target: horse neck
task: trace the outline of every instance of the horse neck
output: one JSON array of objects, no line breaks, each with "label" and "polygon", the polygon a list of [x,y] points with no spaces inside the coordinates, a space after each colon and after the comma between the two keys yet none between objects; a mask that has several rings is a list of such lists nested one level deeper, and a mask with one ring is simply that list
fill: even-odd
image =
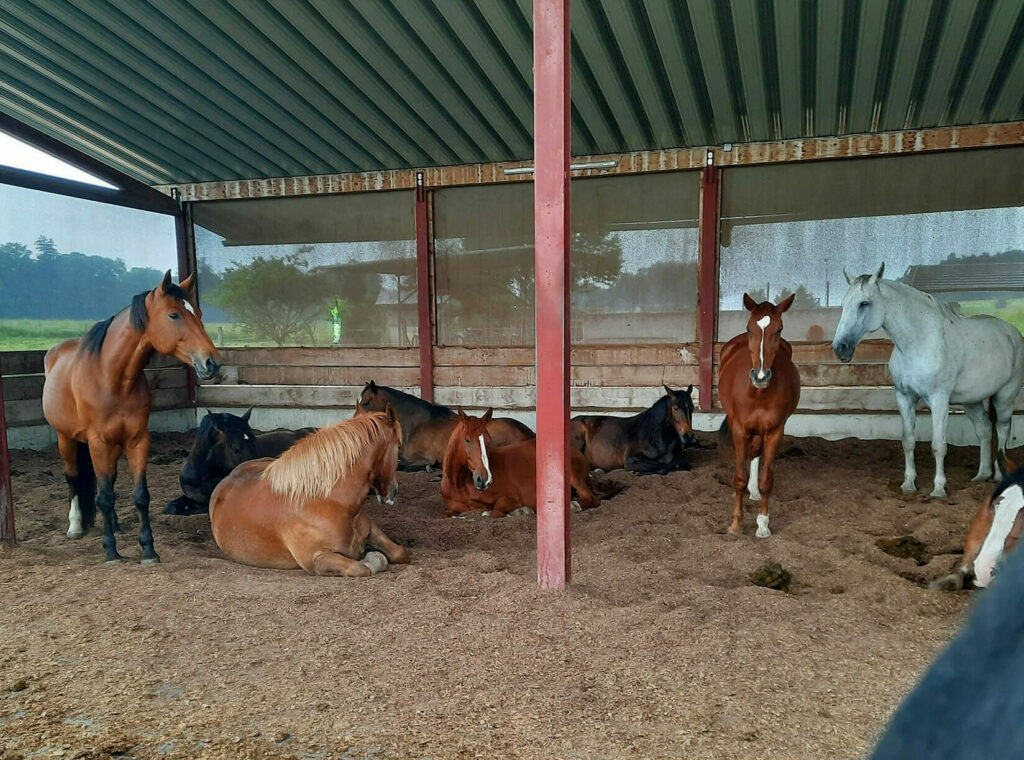
[{"label": "horse neck", "polygon": [[110,388],[123,394],[131,390],[154,352],[154,348],[145,334],[134,329],[130,323],[127,310],[114,318],[108,330],[100,350],[99,361],[103,371],[102,376],[109,384]]},{"label": "horse neck", "polygon": [[453,413],[445,408],[404,393],[394,391],[385,393],[387,401],[391,403],[398,417],[403,433],[403,440],[407,440],[415,427],[433,418],[446,417]]},{"label": "horse neck", "polygon": [[377,469],[382,464],[381,459],[387,447],[388,441],[383,436],[376,440],[373,446],[369,446],[362,454],[335,483],[329,496],[330,500],[343,504],[355,510],[359,509],[369,492]]},{"label": "horse neck", "polygon": [[883,280],[879,283],[886,296],[886,310],[882,328],[890,338],[897,350],[905,354],[920,351],[931,353],[935,350],[934,341],[942,335],[944,317],[935,307],[934,302],[924,293],[901,283]]},{"label": "horse neck", "polygon": [[660,435],[665,428],[671,426],[669,411],[669,400],[667,395],[660,398],[657,402],[649,408],[635,417],[636,422],[640,429],[654,436]]}]

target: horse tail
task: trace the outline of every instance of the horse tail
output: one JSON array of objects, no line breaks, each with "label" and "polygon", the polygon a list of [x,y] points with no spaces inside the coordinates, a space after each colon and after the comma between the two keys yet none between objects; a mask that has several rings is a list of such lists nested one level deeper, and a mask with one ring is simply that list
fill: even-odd
[{"label": "horse tail", "polygon": [[77,442],[77,456],[78,474],[76,482],[76,494],[79,500],[79,508],[82,518],[82,525],[86,527],[94,525],[96,511],[96,477],[88,445],[82,442]]},{"label": "horse tail", "polygon": [[732,447],[732,438],[727,416],[725,416],[717,433],[718,448],[723,451]]}]

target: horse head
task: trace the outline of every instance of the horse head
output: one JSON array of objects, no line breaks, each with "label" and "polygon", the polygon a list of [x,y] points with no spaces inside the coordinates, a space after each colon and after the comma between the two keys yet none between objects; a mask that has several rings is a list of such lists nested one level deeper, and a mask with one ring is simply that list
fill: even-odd
[{"label": "horse head", "polygon": [[357,401],[355,416],[358,416],[372,412],[384,411],[388,402],[381,390],[376,384],[374,380],[370,380],[364,386]]},{"label": "horse head", "polygon": [[490,486],[493,479],[488,456],[487,447],[490,442],[490,434],[487,427],[493,415],[493,409],[488,409],[481,418],[466,415],[460,407],[458,411],[459,423],[452,435],[462,437],[466,458],[466,467],[470,470],[475,488],[481,491],[485,490]]},{"label": "horse head", "polygon": [[684,446],[695,446],[696,440],[693,433],[692,418],[694,407],[691,394],[693,389],[692,383],[686,390],[675,390],[666,385],[663,385],[668,397],[668,412],[670,421]]},{"label": "horse head", "polygon": [[862,275],[852,278],[843,270],[849,287],[842,303],[842,311],[833,342],[833,350],[842,363],[851,361],[856,347],[865,334],[881,328],[885,318],[885,309],[879,285],[883,275],[885,266],[884,261],[875,273]]},{"label": "horse head", "polygon": [[755,389],[765,389],[772,379],[772,367],[782,339],[781,334],[783,327],[781,315],[790,308],[796,294],[792,294],[777,305],[767,301],[756,303],[749,294],[744,293],[743,300],[744,307],[751,312],[747,326],[748,344],[751,360],[750,380]]},{"label": "horse head", "polygon": [[394,505],[398,492],[397,474],[398,464],[398,452],[400,447],[402,434],[400,425],[397,421],[394,410],[390,403],[386,403],[383,411],[388,434],[380,457],[375,464],[371,476],[371,483],[379,501],[386,505]]},{"label": "horse head", "polygon": [[982,504],[969,527],[961,573],[965,576],[973,575],[975,586],[986,587],[991,583],[1005,555],[1017,545],[1024,530],[1024,473],[1000,451],[1000,460],[1006,475],[991,497]]},{"label": "horse head", "polygon": [[216,375],[219,369],[219,355],[201,321],[201,311],[194,304],[194,274],[188,277],[179,284],[173,284],[169,269],[165,274],[161,283],[142,300],[132,305],[131,316],[133,326],[142,331],[157,352],[174,356],[194,368],[199,379],[206,380]]},{"label": "horse head", "polygon": [[211,426],[209,434],[215,457],[220,458],[218,463],[224,471],[229,472],[243,462],[258,458],[259,454],[256,446],[255,435],[248,423],[253,409],[249,408],[242,416],[225,413],[215,413],[207,411]]}]

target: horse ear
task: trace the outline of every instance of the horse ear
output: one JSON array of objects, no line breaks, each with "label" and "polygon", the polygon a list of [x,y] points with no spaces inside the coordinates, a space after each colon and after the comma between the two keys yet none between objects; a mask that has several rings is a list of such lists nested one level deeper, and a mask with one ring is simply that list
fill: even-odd
[{"label": "horse ear", "polygon": [[194,294],[195,284],[195,273],[191,274],[179,283],[179,287],[187,293],[191,298]]},{"label": "horse ear", "polygon": [[693,394],[692,393],[693,389],[693,385],[691,383],[686,390],[687,395]]},{"label": "horse ear", "polygon": [[882,262],[877,272],[872,275],[869,279],[869,284],[873,284],[882,278],[884,272],[885,264],[886,263]]},{"label": "horse ear", "polygon": [[161,282],[157,289],[158,294],[162,295],[162,294],[166,293],[169,288],[173,283],[171,276],[171,271],[168,269],[165,273]]},{"label": "horse ear", "polygon": [[1005,451],[1001,449],[997,452],[997,461],[1004,472],[1006,474],[1012,473],[1018,469],[1018,467],[1013,461],[1009,459]]},{"label": "horse ear", "polygon": [[484,415],[483,414],[482,419],[485,424],[490,422],[492,418],[493,414],[493,408],[488,408]]},{"label": "horse ear", "polygon": [[252,413],[253,409],[251,406],[241,417],[242,420],[248,423]]},{"label": "horse ear", "polygon": [[780,314],[786,312],[792,305],[794,301],[795,297],[795,292],[778,304],[777,308],[777,312]]},{"label": "horse ear", "polygon": [[745,292],[743,295],[743,302],[744,308],[749,311],[753,311],[757,304],[756,303],[749,294]]},{"label": "horse ear", "polygon": [[844,266],[843,270],[843,274],[849,286],[850,285],[852,285],[853,281],[854,278],[850,276],[847,272]]},{"label": "horse ear", "polygon": [[674,392],[667,384],[663,384],[663,387],[666,392],[669,396],[673,396]]},{"label": "horse ear", "polygon": [[377,387],[374,380],[372,378],[367,384],[367,386],[371,392],[376,392]]},{"label": "horse ear", "polygon": [[460,406],[457,411],[458,411],[458,415],[461,422],[465,423],[468,419],[461,406]]}]

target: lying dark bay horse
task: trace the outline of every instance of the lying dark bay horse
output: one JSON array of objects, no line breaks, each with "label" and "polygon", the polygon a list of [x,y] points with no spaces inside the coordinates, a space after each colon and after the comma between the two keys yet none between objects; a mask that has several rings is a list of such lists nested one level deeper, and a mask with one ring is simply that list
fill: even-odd
[{"label": "lying dark bay horse", "polygon": [[293,431],[282,429],[256,435],[249,425],[252,408],[241,415],[208,412],[199,425],[193,445],[179,478],[183,495],[171,501],[164,510],[164,514],[183,515],[199,514],[208,512],[209,498],[217,484],[242,462],[262,457],[276,458],[296,442],[313,432],[316,428],[305,428]]},{"label": "lying dark bay horse", "polygon": [[153,352],[174,356],[192,366],[200,379],[207,379],[219,372],[218,354],[204,328],[198,308],[193,305],[192,276],[175,286],[168,271],[154,290],[135,295],[130,307],[93,326],[83,339],[65,340],[49,350],[44,359],[45,377],[42,402],[45,417],[56,431],[70,494],[69,537],[78,539],[93,522],[97,504],[105,519],[103,544],[108,562],[120,561],[114,534],[117,524],[114,508],[117,463],[123,452],[127,457],[134,483],[134,502],[140,517],[140,539],[143,563],[158,562],[149,521],[150,496],[145,476],[150,440],[148,423],[153,397],[143,371]]},{"label": "lying dark bay horse", "polygon": [[[364,514],[363,503],[372,488],[384,504],[394,504],[398,488],[396,477],[401,430],[389,406],[385,412],[372,413],[337,423],[302,439],[277,459],[261,458],[242,463],[217,486],[210,499],[210,518],[214,539],[225,554],[236,562],[260,567],[286,569],[299,567],[314,575],[368,576],[386,568],[388,563],[408,563],[407,549],[394,543]],[[368,544],[384,552],[367,551]]]},{"label": "lying dark bay horse", "polygon": [[[458,421],[457,413],[447,407],[432,403],[390,387],[377,385],[372,380],[364,387],[356,408],[356,415],[374,411],[382,411],[390,402],[403,429],[403,440],[400,458],[403,470],[437,467],[443,462],[448,442]],[[487,429],[491,437],[491,445],[496,447],[533,439],[535,435],[527,426],[511,418],[491,418]]]},{"label": "lying dark bay horse", "polygon": [[745,292],[743,299],[744,307],[751,312],[746,332],[731,339],[722,349],[719,377],[719,399],[727,415],[722,427],[731,433],[736,465],[734,481],[735,499],[729,533],[742,535],[743,493],[749,482],[751,499],[761,501],[755,536],[762,538],[770,537],[768,503],[774,482],[774,460],[781,442],[786,421],[797,407],[800,395],[800,376],[792,357],[792,347],[782,336],[782,315],[793,304],[793,294],[776,305],[766,301],[758,304]]},{"label": "lying dark bay horse", "polygon": [[570,431],[572,446],[583,453],[592,467],[604,470],[624,468],[639,474],[663,474],[676,470],[690,470],[690,464],[682,457],[682,448],[696,443],[692,427],[692,384],[684,391],[674,390],[664,385],[666,393],[648,410],[630,417],[617,417],[605,415],[582,415],[572,418]]},{"label": "lying dark bay horse", "polygon": [[[484,510],[484,516],[500,517],[524,507],[536,512],[536,438],[496,448],[491,446],[489,425],[492,413],[490,409],[480,418],[466,415],[460,408],[456,425],[446,449],[441,486],[441,493],[447,507],[446,517],[469,511]],[[602,498],[609,498],[623,490],[621,484],[609,482],[598,488],[591,478],[585,457],[575,449],[570,449],[569,475],[572,488],[578,496],[578,506],[583,509],[596,508]]]}]

